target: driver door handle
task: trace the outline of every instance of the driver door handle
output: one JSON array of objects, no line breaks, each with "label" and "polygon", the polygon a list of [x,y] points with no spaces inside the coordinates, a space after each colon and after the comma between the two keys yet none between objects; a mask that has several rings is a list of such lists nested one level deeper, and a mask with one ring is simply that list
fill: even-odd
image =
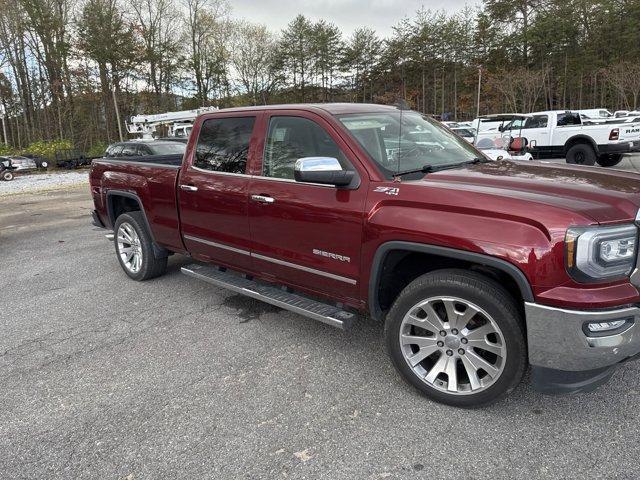
[{"label": "driver door handle", "polygon": [[253,194],[255,195],[251,195],[251,200],[255,201],[256,202],[267,204],[271,204],[275,203],[275,199],[269,196],[263,195]]},{"label": "driver door handle", "polygon": [[187,191],[191,191],[193,192],[198,191],[198,187],[191,185],[180,185],[180,189]]}]

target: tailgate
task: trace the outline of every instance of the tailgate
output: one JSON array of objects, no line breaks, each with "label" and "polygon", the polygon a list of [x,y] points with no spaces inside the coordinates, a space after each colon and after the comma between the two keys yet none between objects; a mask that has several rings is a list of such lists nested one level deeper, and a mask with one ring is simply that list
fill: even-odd
[{"label": "tailgate", "polygon": [[619,141],[636,141],[640,140],[640,123],[632,123],[628,124],[623,124],[619,126]]}]

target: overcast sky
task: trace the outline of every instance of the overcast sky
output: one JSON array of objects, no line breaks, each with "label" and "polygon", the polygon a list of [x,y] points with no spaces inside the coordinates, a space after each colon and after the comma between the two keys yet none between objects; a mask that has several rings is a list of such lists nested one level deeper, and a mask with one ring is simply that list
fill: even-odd
[{"label": "overcast sky", "polygon": [[237,18],[243,18],[253,22],[265,23],[271,30],[281,30],[296,14],[300,13],[314,20],[322,18],[339,26],[347,36],[357,28],[363,26],[368,26],[375,29],[381,36],[386,36],[392,33],[391,27],[404,17],[411,15],[422,6],[434,10],[443,9],[449,12],[454,12],[466,4],[473,5],[479,2],[474,0],[319,0],[231,0],[232,10],[232,15]]}]

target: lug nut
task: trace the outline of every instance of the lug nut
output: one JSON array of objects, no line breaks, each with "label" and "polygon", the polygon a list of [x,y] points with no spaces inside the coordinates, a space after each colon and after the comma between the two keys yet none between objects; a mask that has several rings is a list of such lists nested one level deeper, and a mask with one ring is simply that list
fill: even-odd
[{"label": "lug nut", "polygon": [[451,333],[454,335],[457,335],[458,334],[458,330],[456,329],[452,329]]},{"label": "lug nut", "polygon": [[461,348],[461,349],[458,350],[458,352],[460,355],[464,355],[465,354],[465,350]]},{"label": "lug nut", "polygon": [[444,342],[440,341],[437,342],[438,347],[442,347],[444,346]]},{"label": "lug nut", "polygon": [[453,351],[451,350],[447,350],[446,353],[448,356],[452,356],[453,355]]},{"label": "lug nut", "polygon": [[467,344],[468,342],[469,341],[465,338],[462,338],[461,341],[463,344]]},{"label": "lug nut", "polygon": [[447,335],[446,331],[442,330],[441,329],[440,334],[441,336],[445,336]]}]

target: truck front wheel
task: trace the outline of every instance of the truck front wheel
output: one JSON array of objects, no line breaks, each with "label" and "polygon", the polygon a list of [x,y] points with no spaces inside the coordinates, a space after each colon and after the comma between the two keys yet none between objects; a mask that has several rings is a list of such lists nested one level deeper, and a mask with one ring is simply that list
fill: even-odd
[{"label": "truck front wheel", "polygon": [[589,145],[584,143],[579,143],[569,148],[566,155],[566,162],[570,164],[584,165],[589,166],[593,166],[596,161],[596,153],[593,148]]},{"label": "truck front wheel", "polygon": [[114,228],[114,242],[118,260],[122,268],[129,277],[137,281],[143,281],[165,274],[167,263],[167,258],[158,258],[154,255],[152,238],[146,227],[146,223],[142,213],[137,210],[120,215],[117,219]]},{"label": "truck front wheel", "polygon": [[622,154],[606,154],[599,156],[597,162],[600,166],[605,167],[612,167],[619,164],[622,160],[623,156]]},{"label": "truck front wheel", "polygon": [[521,315],[512,296],[500,285],[487,277],[473,272],[452,269],[438,271],[423,275],[409,284],[396,299],[387,317],[385,328],[385,342],[395,367],[407,381],[433,400],[457,407],[477,407],[492,403],[505,396],[520,383],[526,367],[526,347]]}]

